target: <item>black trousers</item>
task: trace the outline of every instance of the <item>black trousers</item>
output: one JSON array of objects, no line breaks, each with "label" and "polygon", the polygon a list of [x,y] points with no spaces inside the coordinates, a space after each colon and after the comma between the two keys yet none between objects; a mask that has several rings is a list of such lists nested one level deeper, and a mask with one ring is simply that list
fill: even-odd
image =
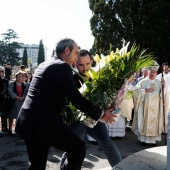
[{"label": "black trousers", "polygon": [[7,117],[8,116],[5,115],[1,116],[2,127],[2,131],[3,130],[7,129]]},{"label": "black trousers", "polygon": [[41,126],[42,130],[41,134],[43,132],[44,132],[44,136],[41,135],[41,138],[37,132],[33,135],[35,137],[29,138],[24,138],[25,142],[28,154],[28,155],[31,165],[29,169],[32,170],[45,170],[47,161],[48,153],[50,146],[56,147],[56,148],[66,152],[67,154],[67,158],[68,162],[66,170],[80,170],[86,153],[86,145],[84,141],[82,140],[71,131],[67,126],[60,122],[58,122],[58,129],[53,131],[53,132],[46,130],[43,131],[43,126]]}]

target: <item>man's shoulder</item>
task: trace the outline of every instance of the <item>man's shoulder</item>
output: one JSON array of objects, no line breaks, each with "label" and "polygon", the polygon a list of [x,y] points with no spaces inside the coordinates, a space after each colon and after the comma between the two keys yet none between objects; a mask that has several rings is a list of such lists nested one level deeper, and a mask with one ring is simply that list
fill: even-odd
[{"label": "man's shoulder", "polygon": [[170,79],[170,74],[169,73],[164,77],[165,79],[166,80]]},{"label": "man's shoulder", "polygon": [[151,80],[147,77],[146,77],[142,79],[141,78],[140,83],[144,83],[149,81]]},{"label": "man's shoulder", "polygon": [[84,82],[82,78],[77,74],[75,73],[73,76],[75,83],[78,89],[79,88],[80,88]]},{"label": "man's shoulder", "polygon": [[69,67],[70,69],[70,66],[62,60],[58,58],[57,59],[53,58],[53,59],[48,60],[40,64],[38,68],[36,69],[41,69],[39,70],[43,69],[42,70],[46,69],[44,70],[49,69],[47,70],[51,69],[49,70],[54,69],[56,69],[64,67]]},{"label": "man's shoulder", "polygon": [[5,72],[7,73],[11,73],[11,68],[6,68],[5,66]]},{"label": "man's shoulder", "polygon": [[10,81],[9,84],[10,85],[14,85],[16,83],[15,79],[14,81]]},{"label": "man's shoulder", "polygon": [[77,81],[83,81],[81,77],[76,73],[74,73],[73,76],[74,80]]},{"label": "man's shoulder", "polygon": [[73,76],[75,78],[80,79],[80,76],[76,73],[74,73]]},{"label": "man's shoulder", "polygon": [[161,77],[162,75],[162,73],[160,73],[155,77]]},{"label": "man's shoulder", "polygon": [[7,83],[9,82],[8,79],[4,78],[2,79],[3,83],[9,84]]}]

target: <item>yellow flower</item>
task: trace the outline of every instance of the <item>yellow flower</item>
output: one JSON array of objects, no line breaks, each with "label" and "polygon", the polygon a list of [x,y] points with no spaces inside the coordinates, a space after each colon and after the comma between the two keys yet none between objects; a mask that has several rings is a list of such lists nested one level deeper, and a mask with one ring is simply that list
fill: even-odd
[{"label": "yellow flower", "polygon": [[116,53],[119,53],[120,50],[117,48],[116,49]]},{"label": "yellow flower", "polygon": [[100,59],[101,60],[98,54],[96,54],[93,58],[95,62],[100,63]]},{"label": "yellow flower", "polygon": [[115,59],[115,55],[113,51],[112,50],[109,56],[108,54],[105,58],[105,62],[109,62],[114,59]]},{"label": "yellow flower", "polygon": [[97,79],[98,77],[98,76],[96,71],[92,69],[91,69],[85,73],[86,75],[92,79]]}]

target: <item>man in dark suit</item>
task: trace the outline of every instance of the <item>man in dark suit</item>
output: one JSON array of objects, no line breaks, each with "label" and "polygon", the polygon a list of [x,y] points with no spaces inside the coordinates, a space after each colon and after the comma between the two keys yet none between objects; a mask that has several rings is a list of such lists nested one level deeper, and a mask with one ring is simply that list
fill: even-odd
[{"label": "man in dark suit", "polygon": [[86,153],[86,148],[85,143],[77,136],[62,122],[61,111],[63,107],[66,97],[74,105],[79,109],[85,113],[90,117],[95,120],[101,119],[107,123],[114,121],[114,116],[115,115],[111,114],[112,108],[105,111],[95,107],[91,103],[81,96],[74,82],[71,67],[73,63],[77,60],[78,52],[78,46],[74,40],[70,39],[64,39],[59,41],[57,45],[56,50],[57,57],[39,65],[34,74],[28,93],[21,109],[17,120],[16,129],[17,133],[22,135],[25,141],[27,149],[29,159],[31,164],[30,169],[33,170],[45,170],[46,164],[49,148],[51,145],[67,152],[67,157],[68,161],[67,170],[80,170]]}]

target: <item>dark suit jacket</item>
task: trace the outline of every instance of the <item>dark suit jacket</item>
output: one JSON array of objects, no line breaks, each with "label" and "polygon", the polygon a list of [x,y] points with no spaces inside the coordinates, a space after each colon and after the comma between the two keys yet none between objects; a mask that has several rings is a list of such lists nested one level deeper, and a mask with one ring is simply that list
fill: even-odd
[{"label": "dark suit jacket", "polygon": [[77,87],[77,88],[81,88],[82,84],[84,84],[84,81],[83,80],[79,75],[75,73],[73,76],[75,83]]},{"label": "dark suit jacket", "polygon": [[[84,85],[84,82],[82,78],[77,74],[75,73],[73,76],[75,83],[77,87],[77,88],[81,88],[82,86],[83,83]],[[91,78],[89,78],[89,81],[91,81]]]},{"label": "dark suit jacket", "polygon": [[98,120],[102,114],[102,110],[94,107],[91,103],[81,96],[74,82],[72,71],[70,66],[66,63],[60,58],[55,58],[57,59],[52,59],[39,65],[39,66],[35,71],[32,81],[30,85],[29,90],[23,105],[21,109],[17,120],[16,131],[17,133],[22,134],[24,138],[32,136],[33,134],[37,136],[44,137],[48,136],[48,132],[52,135],[56,133],[57,126],[57,122],[60,117],[61,111],[65,103],[65,97],[74,105],[93,119]]}]

